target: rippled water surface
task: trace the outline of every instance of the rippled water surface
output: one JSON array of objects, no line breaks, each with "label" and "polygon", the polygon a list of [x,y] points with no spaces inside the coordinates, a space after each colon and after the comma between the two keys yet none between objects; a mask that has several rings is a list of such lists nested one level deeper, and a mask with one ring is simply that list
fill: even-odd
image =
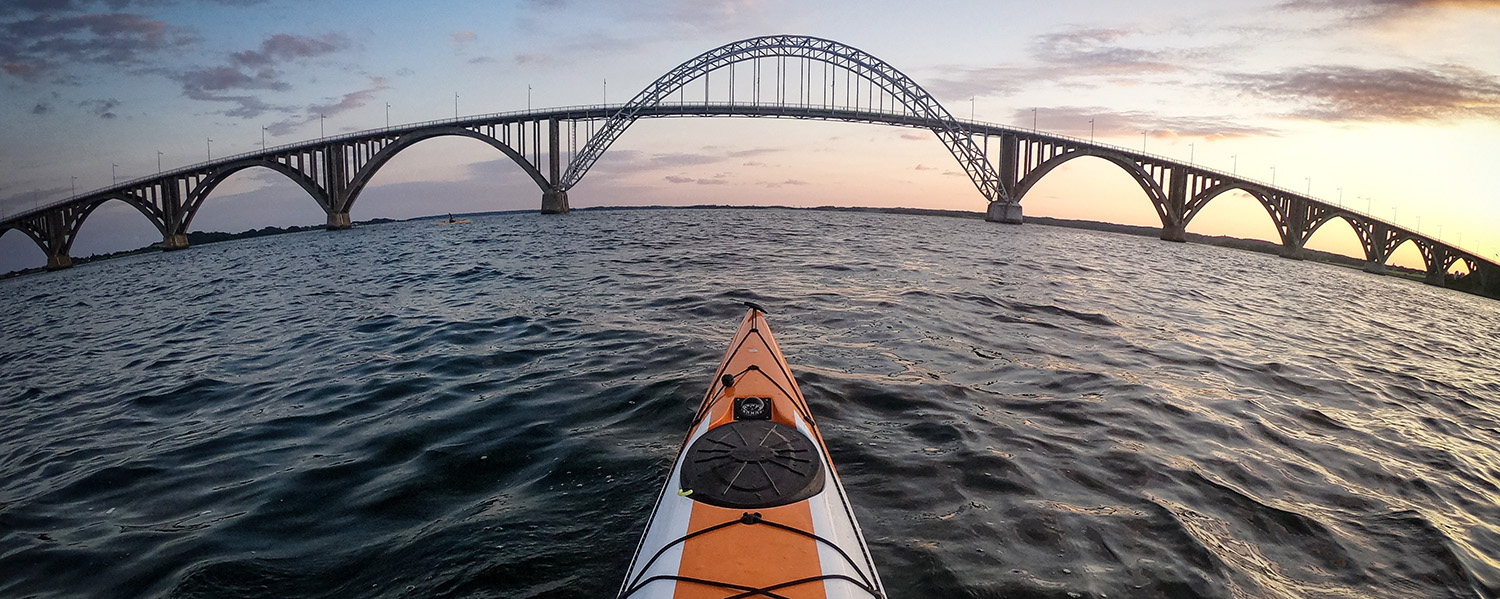
[{"label": "rippled water surface", "polygon": [[1232,250],[1108,234],[947,218],[773,210],[649,210],[482,216],[461,227],[412,222],[230,242],[0,281],[0,597],[609,597],[615,592],[702,391],[749,299],[763,305],[821,424],[891,597],[1497,597],[1500,577],[1500,303],[1405,281]]}]

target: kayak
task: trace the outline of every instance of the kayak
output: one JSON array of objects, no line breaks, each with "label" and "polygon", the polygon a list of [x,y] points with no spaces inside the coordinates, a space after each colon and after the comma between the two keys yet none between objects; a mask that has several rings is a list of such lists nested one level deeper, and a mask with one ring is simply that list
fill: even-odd
[{"label": "kayak", "polygon": [[885,598],[884,591],[849,502],[815,422],[758,305],[750,306],[713,378],[651,516],[619,594],[618,599],[718,599],[762,597],[792,599],[823,599]]}]

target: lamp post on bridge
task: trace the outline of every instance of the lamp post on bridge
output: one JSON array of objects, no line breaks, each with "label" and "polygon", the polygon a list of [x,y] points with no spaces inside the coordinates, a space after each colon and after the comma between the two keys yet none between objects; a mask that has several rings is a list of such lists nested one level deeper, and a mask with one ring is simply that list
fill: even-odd
[{"label": "lamp post on bridge", "polygon": [[163,154],[164,153],[158,150],[157,153],[158,171],[158,175],[163,171],[161,161]]},{"label": "lamp post on bridge", "polygon": [[1237,176],[1237,154],[1231,156],[1232,162],[1232,175]]},{"label": "lamp post on bridge", "polygon": [[77,194],[76,191],[76,183],[77,177],[72,175],[71,180],[71,195],[75,198]]},{"label": "lamp post on bridge", "polygon": [[456,91],[454,94],[454,118],[457,119],[459,115],[459,110],[458,105],[459,95]]},{"label": "lamp post on bridge", "polygon": [[207,138],[207,152],[208,160],[212,161],[211,146],[213,140],[211,138]]},{"label": "lamp post on bridge", "polygon": [[1338,190],[1338,204],[1341,209],[1342,207],[1342,187],[1340,187],[1336,190]]},{"label": "lamp post on bridge", "polygon": [[389,102],[385,103],[386,128],[390,128],[390,108],[391,106]]},{"label": "lamp post on bridge", "polygon": [[1195,143],[1189,143],[1190,154],[1190,158],[1189,163],[1191,167],[1194,164],[1195,158]]},{"label": "lamp post on bridge", "polygon": [[1033,116],[1033,133],[1035,134],[1037,131],[1037,108],[1032,108]]},{"label": "lamp post on bridge", "polygon": [[267,127],[263,126],[261,128],[261,140],[260,144],[262,147],[263,152],[267,149],[265,136]]},{"label": "lamp post on bridge", "polygon": [[320,112],[320,138],[326,137],[325,131],[326,115]]},{"label": "lamp post on bridge", "polygon": [[1090,139],[1089,137],[1090,144],[1094,144],[1095,130],[1095,122],[1094,118],[1089,120],[1090,126]]},{"label": "lamp post on bridge", "polygon": [[1311,181],[1310,177],[1306,178],[1305,179],[1307,183],[1307,194],[1310,198],[1312,196],[1311,189]]},{"label": "lamp post on bridge", "polygon": [[112,185],[118,184],[117,169],[119,164],[112,164]]}]

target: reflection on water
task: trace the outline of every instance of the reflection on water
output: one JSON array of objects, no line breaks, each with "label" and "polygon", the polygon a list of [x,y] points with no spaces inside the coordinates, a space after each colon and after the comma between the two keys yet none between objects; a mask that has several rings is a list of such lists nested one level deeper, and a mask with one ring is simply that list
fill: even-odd
[{"label": "reflection on water", "polygon": [[596,597],[614,593],[702,389],[748,299],[763,305],[818,417],[892,597],[1493,597],[1500,593],[1500,310],[1489,300],[1349,270],[1217,248],[1035,226],[1011,227],[961,219],[773,210],[659,210],[481,217],[461,228],[415,222],[224,243],[0,282],[0,382],[0,596],[35,597]]}]

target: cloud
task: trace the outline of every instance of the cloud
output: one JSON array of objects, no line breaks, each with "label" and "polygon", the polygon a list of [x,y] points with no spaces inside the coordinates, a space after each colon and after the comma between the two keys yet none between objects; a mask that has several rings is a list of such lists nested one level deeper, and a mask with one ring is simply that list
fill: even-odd
[{"label": "cloud", "polygon": [[1176,50],[1170,52],[1126,47],[1121,42],[1137,32],[1121,29],[1085,29],[1038,36],[1032,43],[1031,54],[1044,65],[1046,70],[1072,76],[1084,75],[1123,74],[1137,75],[1145,73],[1180,71],[1185,67],[1165,57],[1179,57],[1183,52]]},{"label": "cloud", "polygon": [[687,177],[669,175],[664,177],[664,180],[674,184],[684,184],[696,182],[696,179]]},{"label": "cloud", "polygon": [[259,50],[248,50],[231,54],[231,65],[238,68],[255,69],[271,69],[277,67],[278,63],[327,55],[346,48],[350,45],[348,40],[337,34],[328,34],[318,37],[302,37],[289,34],[275,34],[264,40]]},{"label": "cloud", "polygon": [[281,120],[268,126],[267,131],[275,136],[290,133],[304,125],[320,121],[326,117],[330,117],[366,106],[378,93],[390,89],[389,81],[384,77],[372,77],[366,88],[347,93],[332,102],[308,105],[302,115]]},{"label": "cloud", "polygon": [[1371,69],[1349,66],[1325,66],[1302,67],[1278,73],[1231,75],[1229,86],[1252,95],[1293,104],[1292,116],[1321,121],[1385,121],[1408,122],[1475,118],[1488,119],[1500,118],[1500,78],[1468,68],[1451,65],[1422,68]]},{"label": "cloud", "polygon": [[1147,77],[1189,70],[1190,61],[1215,57],[1218,51],[1201,49],[1145,49],[1129,45],[1136,39],[1149,41],[1154,37],[1140,30],[1091,28],[1048,33],[1036,36],[1029,43],[1028,54],[1037,66],[1006,65],[983,67],[950,66],[942,68],[940,73],[922,84],[937,97],[967,99],[973,97],[1012,95],[1036,87],[1039,82],[1072,83],[1102,78],[1117,82],[1139,80]]},{"label": "cloud", "polygon": [[668,153],[666,154],[656,154],[651,158],[651,162],[657,166],[671,166],[675,167],[686,166],[693,166],[714,163],[723,159],[718,156],[713,156],[701,154],[683,153]]},{"label": "cloud", "polygon": [[152,64],[153,58],[169,50],[185,48],[199,41],[195,34],[138,14],[113,13],[109,14],[87,14],[61,17],[48,14],[0,23],[0,69],[11,76],[30,83],[54,75],[60,83],[75,83],[78,79],[67,76],[66,70],[81,65],[101,65],[121,67],[134,67]]},{"label": "cloud", "polygon": [[594,31],[572,40],[555,44],[551,46],[517,54],[513,58],[516,65],[558,66],[567,65],[582,60],[591,60],[609,56],[626,56],[639,53],[648,44],[657,40],[636,40],[619,38],[602,32]]},{"label": "cloud", "polygon": [[926,166],[922,164],[917,164],[914,168],[914,170],[921,171],[936,170],[936,167],[932,167]]},{"label": "cloud", "polygon": [[477,34],[472,31],[465,30],[450,34],[450,42],[456,52],[461,52],[465,50],[477,40]]},{"label": "cloud", "polygon": [[114,119],[118,116],[113,110],[120,105],[119,101],[113,98],[82,101],[79,106],[90,109],[97,116],[103,119],[110,120]]},{"label": "cloud", "polygon": [[232,53],[226,64],[187,70],[169,75],[181,84],[184,96],[197,101],[231,103],[236,107],[224,111],[224,115],[241,118],[252,118],[269,111],[287,111],[289,107],[272,105],[256,95],[242,92],[267,91],[288,91],[292,86],[285,80],[284,65],[335,53],[350,47],[350,42],[340,35],[331,34],[315,37],[305,37],[286,34],[275,34],[264,39],[259,48]]},{"label": "cloud", "polygon": [[[1172,137],[1183,136],[1216,139],[1257,136],[1274,136],[1280,134],[1276,129],[1242,124],[1235,121],[1211,117],[1171,116],[1139,111],[1120,111],[1102,107],[1061,106],[1040,110],[1038,120],[1041,130],[1057,132],[1077,137],[1087,137],[1090,133],[1090,120],[1093,120],[1093,134],[1096,138],[1111,137],[1138,137],[1144,131],[1153,137]],[[1020,109],[1013,113],[1012,122],[1030,122],[1032,117],[1031,109]]]},{"label": "cloud", "polygon": [[1286,10],[1317,11],[1334,12],[1349,18],[1380,20],[1405,17],[1414,12],[1448,8],[1469,9],[1491,9],[1500,6],[1500,2],[1493,0],[1368,0],[1361,2],[1352,2],[1345,0],[1287,0],[1277,7]]},{"label": "cloud", "polygon": [[31,114],[38,115],[48,114],[52,109],[51,105],[45,102],[40,102],[39,100],[31,110]]},{"label": "cloud", "polygon": [[783,148],[776,148],[762,147],[743,150],[737,150],[728,152],[725,156],[736,158],[745,158],[765,155],[783,151]]}]

